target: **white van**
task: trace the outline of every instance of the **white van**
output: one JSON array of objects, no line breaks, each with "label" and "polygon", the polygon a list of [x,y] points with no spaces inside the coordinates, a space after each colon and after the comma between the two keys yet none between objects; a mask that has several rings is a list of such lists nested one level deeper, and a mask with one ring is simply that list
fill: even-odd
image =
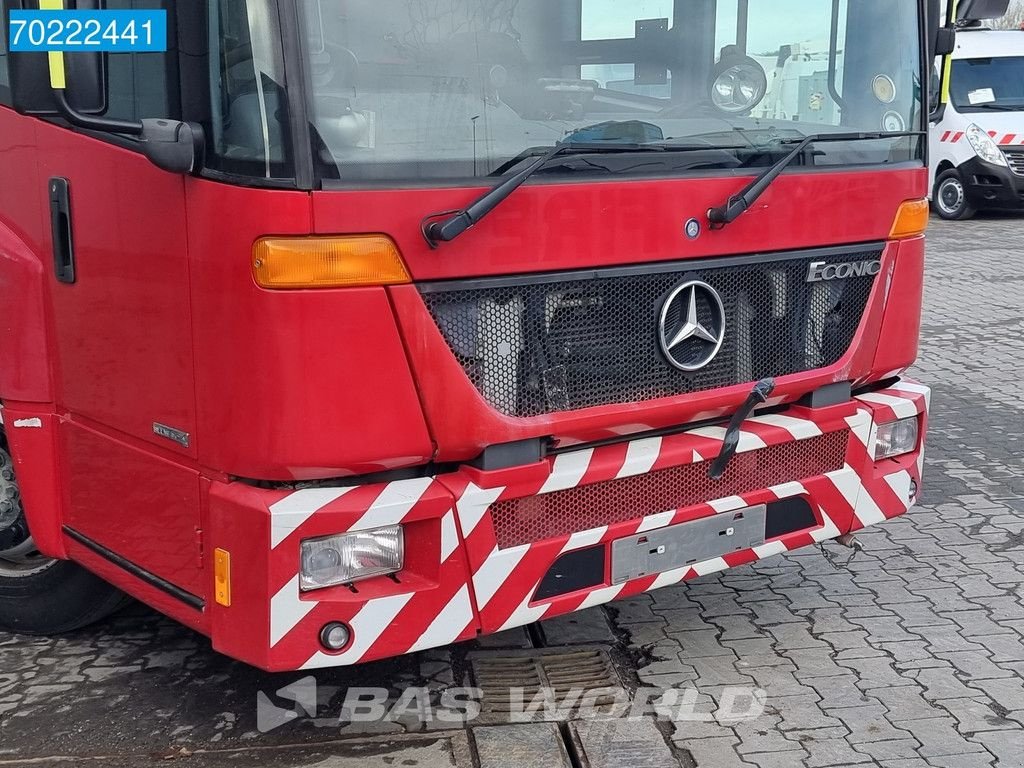
[{"label": "white van", "polygon": [[968,219],[978,210],[1024,211],[1024,31],[997,31],[969,28],[959,30],[949,72],[948,98],[931,130],[931,166],[934,211],[943,218],[954,220]]}]

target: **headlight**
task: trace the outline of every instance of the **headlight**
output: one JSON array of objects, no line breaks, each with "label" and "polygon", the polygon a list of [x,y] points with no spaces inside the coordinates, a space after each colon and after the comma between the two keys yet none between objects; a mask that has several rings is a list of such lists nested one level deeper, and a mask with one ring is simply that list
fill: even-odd
[{"label": "headlight", "polygon": [[877,100],[884,104],[890,104],[894,102],[896,98],[897,92],[896,86],[892,78],[884,74],[880,74],[875,76],[872,82],[872,90]]},{"label": "headlight", "polygon": [[975,124],[971,124],[966,131],[966,136],[977,155],[983,160],[995,165],[1008,166],[1007,159],[991,136]]},{"label": "headlight", "polygon": [[741,56],[727,59],[719,64],[711,83],[711,101],[717,109],[730,114],[745,114],[758,105],[765,97],[768,86],[767,77],[762,67],[753,58]]},{"label": "headlight", "polygon": [[402,568],[404,553],[404,537],[402,527],[397,525],[370,530],[303,540],[301,544],[301,563],[300,588],[305,591],[350,583],[372,577],[395,573]]},{"label": "headlight", "polygon": [[906,123],[902,116],[897,112],[890,110],[883,115],[882,122],[882,129],[887,132],[902,132],[906,130]]},{"label": "headlight", "polygon": [[878,461],[883,459],[896,457],[914,451],[918,443],[918,416],[878,425],[874,448],[874,459]]}]

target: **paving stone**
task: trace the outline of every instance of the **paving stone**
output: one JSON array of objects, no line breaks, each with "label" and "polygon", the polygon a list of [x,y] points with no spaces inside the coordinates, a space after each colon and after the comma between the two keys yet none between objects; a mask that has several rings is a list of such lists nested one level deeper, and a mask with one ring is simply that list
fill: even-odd
[{"label": "paving stone", "polygon": [[808,753],[802,749],[789,751],[765,753],[757,753],[744,755],[744,761],[759,768],[790,768],[801,764],[807,759]]},{"label": "paving stone", "polygon": [[957,730],[963,735],[969,736],[981,731],[1010,729],[1016,730],[1020,729],[1020,724],[1000,713],[992,706],[990,701],[982,698],[973,699],[948,699],[937,702],[936,707],[946,712],[957,721]]},{"label": "paving stone", "polygon": [[675,741],[679,746],[689,752],[694,762],[694,768],[750,768],[750,764],[741,759],[735,748],[740,740],[734,736],[723,736],[721,737]]},{"label": "paving stone", "polygon": [[476,727],[473,732],[481,768],[521,768],[525,766],[550,766],[554,768],[570,768],[571,764],[556,725],[552,723]]},{"label": "paving stone", "polygon": [[[678,763],[652,720],[642,719],[638,720],[595,720],[574,723],[573,727],[582,746],[583,756],[589,768],[620,768],[627,766],[638,768],[667,768]],[[547,762],[525,761],[513,764],[517,768],[530,765],[547,766]]]},{"label": "paving stone", "polygon": [[919,759],[918,750],[920,743],[916,739],[908,737],[904,738],[878,741],[862,742],[852,745],[856,751],[869,756],[877,762],[881,762],[905,759]]},{"label": "paving stone", "polygon": [[[922,743],[918,753],[926,759],[935,756],[962,755],[982,751],[979,745],[968,741],[957,732],[955,719],[949,717],[927,719],[906,722],[908,732],[912,726],[914,738]],[[903,727],[904,723],[894,718],[893,723],[899,727]]]},{"label": "paving stone", "polygon": [[804,764],[806,768],[823,768],[827,766],[849,766],[864,763],[873,762],[873,757],[857,752],[843,737],[824,740],[808,739],[800,741],[801,745],[808,754]]},{"label": "paving stone", "polygon": [[891,741],[910,738],[909,730],[896,728],[886,717],[887,711],[885,707],[878,702],[855,707],[833,708],[826,708],[827,712],[832,716],[842,721],[851,731],[849,742],[857,746],[872,742]]}]

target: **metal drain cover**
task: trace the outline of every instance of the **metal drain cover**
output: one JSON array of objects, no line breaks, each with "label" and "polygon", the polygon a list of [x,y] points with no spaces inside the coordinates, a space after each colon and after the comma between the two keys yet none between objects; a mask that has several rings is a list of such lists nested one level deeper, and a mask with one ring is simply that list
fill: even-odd
[{"label": "metal drain cover", "polygon": [[629,696],[606,650],[599,647],[554,648],[517,651],[480,651],[469,654],[469,660],[475,683],[482,693],[481,717],[490,722],[509,722],[513,715],[520,721],[527,719],[525,713],[532,708],[529,721],[571,720],[583,700],[590,706],[609,708],[614,704],[629,703]]}]

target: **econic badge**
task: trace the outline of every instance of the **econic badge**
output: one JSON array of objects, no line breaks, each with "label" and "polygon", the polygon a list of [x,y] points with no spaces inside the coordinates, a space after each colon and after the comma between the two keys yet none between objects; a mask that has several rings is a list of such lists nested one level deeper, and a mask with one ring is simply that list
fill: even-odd
[{"label": "econic badge", "polygon": [[44,3],[44,10],[10,10],[8,44],[10,52],[106,52],[113,53],[162,52],[167,50],[167,14],[165,10],[47,10]]}]

